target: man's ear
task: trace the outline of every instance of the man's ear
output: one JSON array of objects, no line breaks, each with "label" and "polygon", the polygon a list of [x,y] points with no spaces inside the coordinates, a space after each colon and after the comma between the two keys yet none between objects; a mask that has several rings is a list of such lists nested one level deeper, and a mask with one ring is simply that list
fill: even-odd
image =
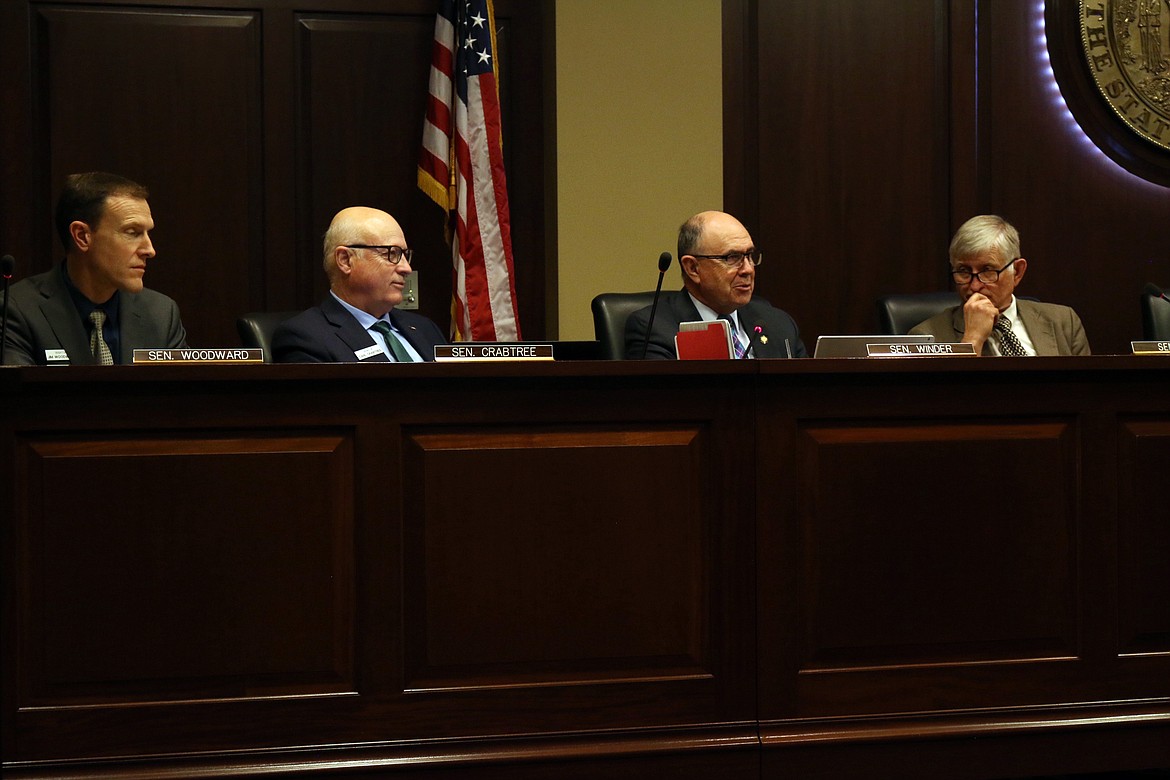
[{"label": "man's ear", "polygon": [[682,268],[684,275],[692,281],[698,284],[699,278],[699,274],[698,267],[699,259],[691,255],[684,255],[679,258],[680,266]]},{"label": "man's ear", "polygon": [[72,221],[69,226],[69,232],[75,247],[82,252],[87,252],[92,244],[92,232],[88,224],[81,221]]},{"label": "man's ear", "polygon": [[1014,266],[1015,283],[1017,286],[1024,277],[1027,267],[1027,262],[1023,257],[1016,259]]},{"label": "man's ear", "polygon": [[333,261],[341,273],[345,275],[352,273],[353,267],[353,255],[349,249],[345,247],[339,246],[334,249]]}]

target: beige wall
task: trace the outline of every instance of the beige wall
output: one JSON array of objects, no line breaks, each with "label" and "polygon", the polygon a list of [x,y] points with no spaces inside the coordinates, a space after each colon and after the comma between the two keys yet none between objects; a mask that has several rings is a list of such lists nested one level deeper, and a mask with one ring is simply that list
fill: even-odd
[{"label": "beige wall", "polygon": [[[556,0],[558,222],[560,339],[593,339],[590,301],[598,292],[652,290],[657,280],[656,260],[662,251],[674,252],[678,225],[692,213],[722,206],[721,1],[714,0]],[[676,257],[663,284],[665,290],[680,287]]]}]

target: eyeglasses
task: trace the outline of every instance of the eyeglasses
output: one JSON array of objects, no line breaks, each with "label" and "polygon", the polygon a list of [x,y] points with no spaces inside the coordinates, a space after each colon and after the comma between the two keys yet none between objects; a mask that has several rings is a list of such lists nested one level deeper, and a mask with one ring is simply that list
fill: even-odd
[{"label": "eyeglasses", "polygon": [[374,250],[378,251],[381,257],[392,264],[396,265],[404,262],[411,263],[413,256],[413,250],[392,245],[343,245],[350,249],[359,249]]},{"label": "eyeglasses", "polygon": [[956,283],[962,285],[969,284],[973,278],[978,278],[983,284],[991,284],[996,283],[1002,273],[1014,267],[1014,263],[1021,258],[1015,258],[1000,269],[985,269],[976,273],[969,270],[962,270],[952,271],[951,274]]},{"label": "eyeglasses", "polygon": [[758,250],[754,249],[745,253],[741,252],[737,252],[720,255],[692,254],[693,257],[717,260],[728,269],[739,268],[746,258],[754,267],[759,265],[763,262],[762,253]]}]

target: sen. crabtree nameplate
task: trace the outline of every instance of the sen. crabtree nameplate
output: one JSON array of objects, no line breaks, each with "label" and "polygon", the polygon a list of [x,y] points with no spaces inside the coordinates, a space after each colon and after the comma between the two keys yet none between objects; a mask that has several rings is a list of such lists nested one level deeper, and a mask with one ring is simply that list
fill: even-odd
[{"label": "sen. crabtree nameplate", "polygon": [[179,348],[175,349],[134,349],[133,354],[133,364],[214,363],[263,363],[264,357],[262,348],[236,348],[208,349]]},{"label": "sen. crabtree nameplate", "polygon": [[892,357],[971,357],[976,356],[973,344],[967,343],[897,343],[893,344],[867,344],[866,348],[869,357],[887,358]]},{"label": "sen. crabtree nameplate", "polygon": [[466,343],[462,344],[436,345],[434,349],[435,362],[480,361],[528,361],[533,360],[552,361],[554,357],[552,344],[505,343]]}]

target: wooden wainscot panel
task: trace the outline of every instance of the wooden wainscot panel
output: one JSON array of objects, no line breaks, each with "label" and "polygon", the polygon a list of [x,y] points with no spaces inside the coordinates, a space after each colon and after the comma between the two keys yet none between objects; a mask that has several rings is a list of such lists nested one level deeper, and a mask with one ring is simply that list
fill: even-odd
[{"label": "wooden wainscot panel", "polygon": [[[1076,522],[1078,509],[1077,438],[1072,420],[1018,421],[1006,419],[975,422],[814,423],[803,425],[800,436],[802,567],[800,697],[811,711],[847,705],[850,712],[915,710],[991,704],[1020,695],[986,689],[988,663],[1073,659],[1077,654]],[[936,673],[950,680],[945,686],[932,685]],[[859,683],[869,678],[876,690]]]},{"label": "wooden wainscot panel", "polygon": [[1124,654],[1170,654],[1170,502],[1167,498],[1166,481],[1170,473],[1170,417],[1124,420],[1120,427],[1119,439],[1123,469],[1119,479],[1119,562],[1119,626],[1120,652]]},{"label": "wooden wainscot panel", "polygon": [[354,691],[352,441],[341,433],[254,432],[247,434],[92,433],[86,436],[28,434],[17,441],[17,470],[27,489],[27,503],[16,524],[19,546],[17,582],[25,596],[19,610],[20,708],[89,709],[137,703],[308,695]]},{"label": "wooden wainscot panel", "polygon": [[409,496],[405,524],[407,686],[412,689],[514,687],[548,684],[709,678],[711,552],[703,475],[710,456],[708,438],[700,427],[656,427],[637,430],[553,428],[522,431],[486,427],[456,431],[410,430],[405,453]]}]

